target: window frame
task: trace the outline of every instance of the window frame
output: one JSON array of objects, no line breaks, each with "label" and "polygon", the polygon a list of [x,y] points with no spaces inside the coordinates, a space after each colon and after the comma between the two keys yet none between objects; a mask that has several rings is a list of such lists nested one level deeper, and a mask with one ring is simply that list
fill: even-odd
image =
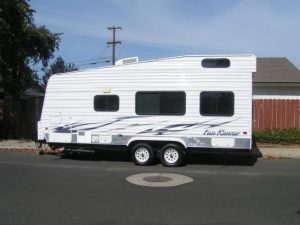
[{"label": "window frame", "polygon": [[[235,96],[234,92],[230,91],[201,91],[199,97],[199,114],[202,116],[207,116],[224,117],[232,117],[235,113]],[[204,93],[228,93],[232,94],[233,100],[232,113],[230,114],[202,114],[201,111],[201,102],[202,104],[201,95]]]},{"label": "window frame", "polygon": [[[186,92],[184,91],[137,91],[135,95],[135,111],[136,115],[147,116],[145,115],[160,116],[184,116],[186,113]],[[183,114],[156,114],[152,113],[146,114],[142,114],[137,112],[137,107],[138,95],[142,93],[148,93],[152,94],[157,93],[183,93],[184,95],[184,109]]]},{"label": "window frame", "polygon": [[[94,95],[93,103],[93,107],[95,112],[115,112],[119,111],[120,107],[120,99],[119,95],[114,94],[108,95],[98,94],[100,95]],[[96,110],[95,105],[95,100],[97,97],[98,96],[102,97],[106,97],[110,96],[108,97],[114,96],[112,97],[117,97],[117,104],[118,102],[117,106],[118,106],[116,110]]]}]

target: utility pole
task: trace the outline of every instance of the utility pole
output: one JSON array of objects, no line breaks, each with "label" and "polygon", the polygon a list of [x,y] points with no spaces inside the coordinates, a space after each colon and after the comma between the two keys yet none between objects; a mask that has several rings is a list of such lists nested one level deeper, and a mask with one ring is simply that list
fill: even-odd
[{"label": "utility pole", "polygon": [[115,65],[115,45],[117,44],[121,44],[121,41],[116,41],[115,38],[115,34],[117,30],[122,30],[122,27],[118,26],[119,27],[113,26],[111,27],[107,27],[107,29],[113,32],[113,33],[112,41],[111,42],[107,42],[108,45],[110,45],[111,43],[112,47],[112,65]]}]

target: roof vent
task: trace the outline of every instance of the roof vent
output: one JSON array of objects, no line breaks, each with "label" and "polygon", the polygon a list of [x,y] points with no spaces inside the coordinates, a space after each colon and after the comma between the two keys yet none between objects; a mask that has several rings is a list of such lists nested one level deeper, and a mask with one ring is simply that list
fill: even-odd
[{"label": "roof vent", "polygon": [[132,58],[127,58],[121,59],[117,61],[116,61],[115,65],[125,65],[137,63],[139,62],[139,58],[137,57],[130,57]]}]

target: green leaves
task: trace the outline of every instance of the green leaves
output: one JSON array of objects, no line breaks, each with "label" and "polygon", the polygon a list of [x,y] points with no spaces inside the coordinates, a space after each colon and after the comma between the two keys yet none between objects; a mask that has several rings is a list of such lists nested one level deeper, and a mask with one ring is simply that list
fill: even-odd
[{"label": "green leaves", "polygon": [[43,66],[47,66],[48,62],[49,59],[53,57],[53,53],[57,48],[58,50],[58,44],[60,40],[60,35],[55,33],[51,33],[45,26],[37,27],[36,27],[29,26],[25,28],[26,32],[26,38],[24,38],[23,43],[24,48],[26,57],[31,58],[35,64],[36,63],[41,62]]},{"label": "green leaves", "polygon": [[294,129],[275,129],[271,130],[272,129],[263,131],[259,132],[254,132],[254,136],[256,140],[257,141],[263,143],[282,144],[300,144],[300,130]]},{"label": "green leaves", "polygon": [[33,15],[34,11],[30,6],[27,0],[1,0],[0,3],[0,91],[3,101],[3,118],[0,125],[5,131],[5,133],[11,132],[11,136],[18,136],[22,119],[22,110],[20,110],[20,97],[27,88],[38,85],[37,73],[31,68],[32,64],[40,63],[44,66],[47,66],[49,59],[53,57],[53,52],[59,48],[60,35],[56,33],[53,33],[44,26],[37,26],[34,24]]},{"label": "green leaves", "polygon": [[1,0],[0,9],[0,34],[1,38],[0,45],[0,73],[2,80],[1,87],[7,95],[14,97],[18,96],[35,81],[36,73],[29,67],[33,63],[35,64],[40,62],[43,66],[47,66],[49,59],[53,57],[53,53],[59,47],[60,35],[49,31],[45,26],[38,27],[34,24],[33,17],[34,10],[30,8],[27,0]]}]

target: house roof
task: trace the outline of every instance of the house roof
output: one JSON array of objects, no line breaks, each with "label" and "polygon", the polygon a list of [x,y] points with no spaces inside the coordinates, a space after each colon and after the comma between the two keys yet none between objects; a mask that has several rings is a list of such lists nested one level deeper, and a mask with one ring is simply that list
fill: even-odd
[{"label": "house roof", "polygon": [[257,72],[254,73],[253,80],[254,83],[300,83],[300,73],[299,69],[286,58],[257,58]]},{"label": "house roof", "polygon": [[34,88],[29,88],[24,91],[24,95],[28,97],[43,97],[45,94],[39,90]]},{"label": "house roof", "polygon": [[44,94],[44,90],[39,84],[35,83],[37,84],[33,84],[32,87],[29,88],[25,90],[21,96],[21,98],[29,98],[40,97],[44,97],[45,93]]}]

